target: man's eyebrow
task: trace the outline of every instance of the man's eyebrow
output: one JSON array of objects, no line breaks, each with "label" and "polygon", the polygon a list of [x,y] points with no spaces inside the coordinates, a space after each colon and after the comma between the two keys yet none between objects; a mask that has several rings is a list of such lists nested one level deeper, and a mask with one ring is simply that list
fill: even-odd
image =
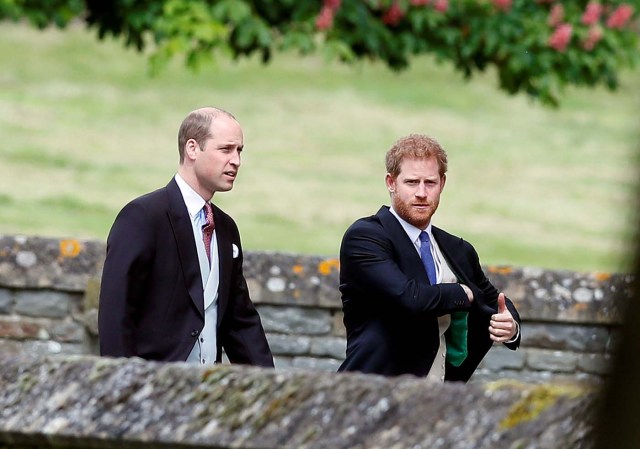
[{"label": "man's eyebrow", "polygon": [[[220,148],[229,148],[236,147],[235,143],[231,142],[223,142],[225,143],[221,143],[217,146]],[[241,146],[237,146],[238,149],[241,150],[244,148],[244,145],[239,145]]]}]

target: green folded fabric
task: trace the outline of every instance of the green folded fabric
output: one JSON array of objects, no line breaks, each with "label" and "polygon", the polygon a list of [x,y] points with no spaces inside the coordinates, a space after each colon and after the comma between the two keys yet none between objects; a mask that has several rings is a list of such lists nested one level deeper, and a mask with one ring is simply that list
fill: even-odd
[{"label": "green folded fabric", "polygon": [[445,333],[446,347],[446,360],[454,366],[459,367],[467,357],[468,353],[467,342],[468,326],[467,322],[468,312],[453,312],[451,315],[451,323],[448,329]]}]

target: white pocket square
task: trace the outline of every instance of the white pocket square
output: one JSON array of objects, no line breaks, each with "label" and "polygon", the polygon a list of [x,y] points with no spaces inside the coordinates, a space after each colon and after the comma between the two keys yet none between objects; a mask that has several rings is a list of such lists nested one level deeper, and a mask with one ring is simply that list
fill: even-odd
[{"label": "white pocket square", "polygon": [[233,258],[237,258],[239,254],[239,250],[236,244],[232,244],[232,256]]}]

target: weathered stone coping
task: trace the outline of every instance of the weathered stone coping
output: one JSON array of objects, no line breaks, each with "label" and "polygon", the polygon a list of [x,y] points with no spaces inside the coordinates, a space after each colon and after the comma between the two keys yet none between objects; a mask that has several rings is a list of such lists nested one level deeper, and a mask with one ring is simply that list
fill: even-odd
[{"label": "weathered stone coping", "polygon": [[132,359],[111,359],[88,356],[29,357],[0,355],[0,446],[14,448],[38,447],[79,448],[167,447],[178,448],[351,448],[424,448],[590,448],[593,440],[591,409],[595,394],[591,387],[576,384],[556,385],[528,385],[517,383],[463,384],[431,384],[413,377],[387,378],[357,374],[280,371],[225,365],[206,368],[177,364],[163,364]]}]

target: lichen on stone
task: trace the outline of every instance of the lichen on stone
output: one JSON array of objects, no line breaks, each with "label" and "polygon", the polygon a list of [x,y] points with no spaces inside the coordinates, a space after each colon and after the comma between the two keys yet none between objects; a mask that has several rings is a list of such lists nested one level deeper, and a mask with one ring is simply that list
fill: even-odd
[{"label": "lichen on stone", "polygon": [[[507,414],[498,425],[503,430],[512,428],[522,423],[535,420],[542,412],[555,405],[561,400],[566,399],[575,399],[587,393],[588,389],[575,385],[558,385],[544,384],[530,387],[522,392],[522,398],[511,406]],[[501,384],[501,382],[497,382],[494,384]]]}]

